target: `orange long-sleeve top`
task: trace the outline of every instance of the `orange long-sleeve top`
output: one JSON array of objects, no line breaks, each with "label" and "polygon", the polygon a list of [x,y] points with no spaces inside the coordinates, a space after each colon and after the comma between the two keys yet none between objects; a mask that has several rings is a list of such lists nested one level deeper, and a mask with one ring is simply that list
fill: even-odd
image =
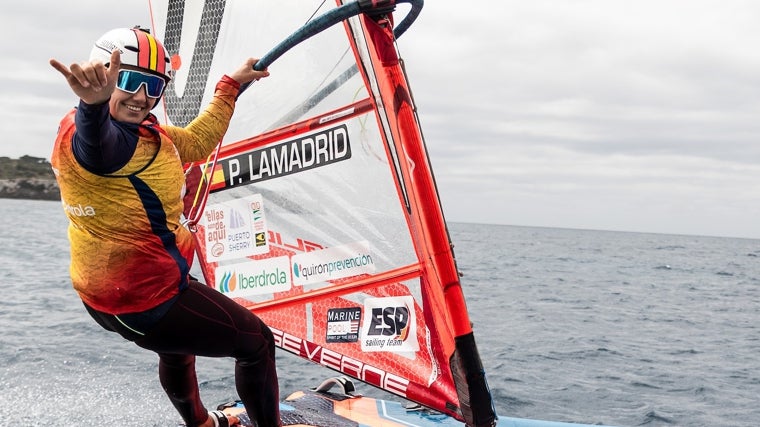
[{"label": "orange long-sleeve top", "polygon": [[[213,150],[225,133],[233,113],[240,84],[225,75],[216,87],[214,96],[208,107],[194,120],[185,127],[159,125],[152,113],[141,125],[131,125],[115,121],[107,114],[87,108],[74,109],[61,121],[51,160],[61,192],[63,208],[69,220],[68,234],[71,248],[70,274],[73,286],[83,301],[94,309],[111,314],[135,313],[147,310],[169,300],[187,285],[189,272],[193,257],[194,241],[190,232],[181,224],[182,198],[184,183],[183,163],[205,159]],[[124,165],[114,171],[102,172],[83,161],[74,144],[77,132],[105,135],[102,138],[130,138],[134,150]],[[77,129],[77,124],[86,123],[87,129]],[[95,117],[76,117],[89,113]],[[103,145],[110,141],[97,141]]]}]

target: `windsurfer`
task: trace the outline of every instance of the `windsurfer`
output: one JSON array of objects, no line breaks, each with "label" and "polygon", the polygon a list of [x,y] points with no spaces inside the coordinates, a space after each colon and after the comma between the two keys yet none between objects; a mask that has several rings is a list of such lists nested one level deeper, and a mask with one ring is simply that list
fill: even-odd
[{"label": "windsurfer", "polygon": [[[194,280],[188,273],[194,251],[194,238],[181,224],[183,181],[182,163],[205,159],[225,133],[233,112],[240,85],[268,76],[269,72],[252,70],[257,60],[251,57],[229,75],[221,77],[209,106],[185,128],[160,125],[150,110],[158,104],[172,76],[169,56],[163,45],[145,30],[137,28],[110,30],[96,42],[88,61],[67,66],[52,58],[49,63],[65,77],[72,91],[80,98],[79,105],[62,119],[51,160],[61,191],[65,213],[69,219],[72,283],[91,315],[104,328],[159,354],[159,375],[162,386],[188,426],[233,426],[238,420],[216,411],[209,413],[201,403],[195,369],[195,356],[235,357],[236,388],[251,418],[261,427],[279,426],[279,398],[272,332],[257,316],[217,291]],[[71,206],[86,206],[91,214],[79,214]]]}]

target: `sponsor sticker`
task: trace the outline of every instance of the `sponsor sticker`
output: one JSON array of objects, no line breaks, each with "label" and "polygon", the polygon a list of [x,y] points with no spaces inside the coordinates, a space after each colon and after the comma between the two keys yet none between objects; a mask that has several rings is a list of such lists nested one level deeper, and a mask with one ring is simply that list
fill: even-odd
[{"label": "sponsor sticker", "polygon": [[364,315],[362,320],[361,339],[362,350],[366,352],[411,352],[419,350],[416,329],[416,317],[414,309],[414,299],[410,295],[400,297],[374,298],[366,299],[364,305]]},{"label": "sponsor sticker", "polygon": [[293,268],[293,280],[295,285],[303,285],[371,273],[377,270],[367,241],[363,241],[299,254],[292,256]]},{"label": "sponsor sticker", "polygon": [[288,256],[257,260],[249,260],[245,262],[220,266],[215,271],[215,288],[222,293],[230,297],[242,297],[288,291],[291,287],[290,263]]},{"label": "sponsor sticker", "polygon": [[269,251],[266,235],[267,231],[263,208],[263,200],[261,194],[255,194],[243,198],[221,203],[210,205],[205,209],[201,224],[205,227],[206,257],[211,262],[243,258],[253,255],[263,254]]},{"label": "sponsor sticker", "polygon": [[267,180],[302,172],[351,159],[351,145],[349,139],[349,133],[346,125],[339,125],[313,134],[255,150],[220,160],[222,175],[225,181],[224,186],[228,188]]},{"label": "sponsor sticker", "polygon": [[362,313],[361,307],[353,307],[351,308],[343,308],[329,309],[327,315],[327,331],[326,342],[331,343],[339,343],[358,342],[359,331]]}]

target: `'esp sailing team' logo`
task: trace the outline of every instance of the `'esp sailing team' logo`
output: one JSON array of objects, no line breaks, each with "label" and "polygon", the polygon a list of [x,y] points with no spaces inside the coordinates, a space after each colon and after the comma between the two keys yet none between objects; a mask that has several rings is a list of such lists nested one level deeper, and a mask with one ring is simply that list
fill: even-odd
[{"label": "'esp sailing team' logo", "polygon": [[384,351],[389,352],[406,352],[419,350],[416,329],[416,318],[414,300],[410,295],[400,297],[376,298],[368,298],[365,302],[361,343],[363,351],[372,352]]}]

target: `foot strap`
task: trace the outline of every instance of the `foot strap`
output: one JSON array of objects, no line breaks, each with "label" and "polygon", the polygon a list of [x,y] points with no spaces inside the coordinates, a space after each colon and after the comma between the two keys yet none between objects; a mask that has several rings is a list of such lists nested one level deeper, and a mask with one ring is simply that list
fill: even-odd
[{"label": "foot strap", "polygon": [[215,427],[230,427],[229,421],[227,417],[224,412],[220,411],[209,411],[209,416],[213,421]]}]

